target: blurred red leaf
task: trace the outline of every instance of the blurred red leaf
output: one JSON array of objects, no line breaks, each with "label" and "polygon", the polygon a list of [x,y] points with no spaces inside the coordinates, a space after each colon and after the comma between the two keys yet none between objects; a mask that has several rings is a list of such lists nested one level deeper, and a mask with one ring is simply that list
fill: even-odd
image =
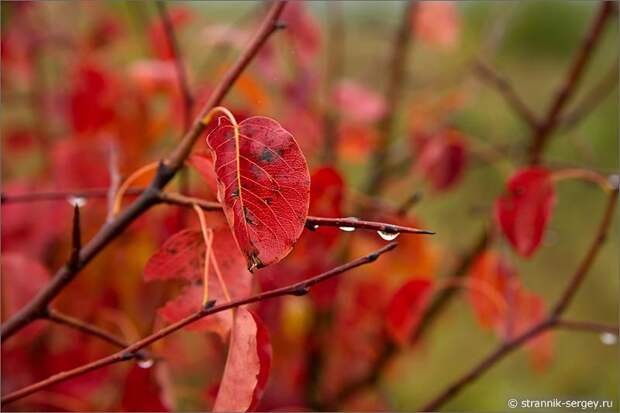
[{"label": "blurred red leaf", "polygon": [[68,101],[70,118],[75,132],[82,135],[88,135],[98,131],[113,122],[115,115],[115,111],[114,106],[116,102],[115,92],[117,87],[114,80],[111,75],[101,67],[92,62],[83,62],[77,67],[73,78],[74,82],[72,88],[69,93]]},{"label": "blurred red leaf", "polygon": [[449,47],[454,46],[460,37],[461,23],[457,8],[454,2],[440,1],[434,1],[432,2],[419,2],[412,16],[415,34],[420,40],[434,46]]},{"label": "blurred red leaf", "polygon": [[[330,217],[343,217],[342,211],[345,183],[339,172],[333,167],[326,166],[314,170],[311,177],[310,213],[317,216]],[[320,247],[326,247],[333,244],[341,232],[336,228],[324,228],[320,230],[322,236],[315,241],[320,243]]]},{"label": "blurred red leaf", "polygon": [[129,77],[137,86],[140,91],[146,95],[148,95],[159,92],[170,93],[178,92],[178,81],[174,62],[154,59],[150,60],[139,60],[133,63],[129,69]]},{"label": "blurred red leaf", "polygon": [[191,155],[188,160],[188,163],[196,169],[205,180],[209,189],[213,194],[217,194],[217,177],[214,169],[212,160],[206,156],[200,155]]},{"label": "blurred red leaf", "polygon": [[301,1],[295,1],[287,4],[280,19],[287,24],[285,34],[292,43],[292,48],[295,52],[292,56],[298,60],[302,68],[312,62],[320,50],[321,42],[321,29],[315,18],[308,12],[305,2]]},{"label": "blurred red leaf", "polygon": [[234,138],[234,128],[225,118],[221,118],[217,128],[209,134],[207,141],[213,157],[215,170],[218,180],[218,198],[223,205],[226,217],[241,250],[246,257],[249,271],[252,271],[278,261],[288,254],[303,231],[309,205],[310,179],[306,161],[293,136],[274,120],[264,117],[250,117],[239,124],[239,143]]},{"label": "blurred red leaf", "polygon": [[[3,253],[1,258],[2,300],[2,320],[5,321],[33,299],[39,291],[45,287],[50,278],[48,270],[40,263],[24,255],[15,253]],[[41,331],[42,324],[32,324],[21,333],[23,337],[30,339]]]},{"label": "blurred red leaf", "polygon": [[268,332],[260,318],[252,312],[242,307],[235,310],[235,316],[228,355],[225,368],[213,409],[216,412],[226,411],[231,412],[249,411],[253,409],[259,402],[267,382],[271,365],[272,352]]},{"label": "blurred red leaf", "polygon": [[[536,294],[526,291],[519,291],[516,302],[516,306],[515,334],[520,334],[524,332],[535,324],[541,322],[546,315],[545,304],[543,299]],[[528,350],[531,364],[535,370],[540,371],[548,366],[553,356],[553,336],[551,332],[546,332],[525,343]]]},{"label": "blurred red leaf", "polygon": [[507,184],[508,193],[499,197],[495,202],[494,209],[495,218],[502,231],[517,253],[524,257],[530,257],[540,245],[555,202],[555,190],[548,170],[542,167],[530,167],[516,172],[509,180]]},{"label": "blurred red leaf", "polygon": [[416,134],[413,141],[417,154],[417,158],[414,168],[425,176],[435,190],[440,191],[448,189],[458,182],[462,176],[467,164],[467,158],[466,141],[460,132],[456,130],[446,128],[430,134]]},{"label": "blurred red leaf", "polygon": [[57,142],[53,147],[50,155],[52,160],[54,184],[61,189],[92,188],[108,187],[109,183],[109,173],[108,169],[110,146],[111,141],[101,138],[85,141],[73,137]]},{"label": "blurred red leaf", "polygon": [[432,294],[433,284],[432,280],[425,278],[413,278],[407,282],[396,291],[389,302],[386,313],[386,329],[391,338],[400,345],[406,344],[408,340],[419,325],[422,316]]},{"label": "blurred red leaf", "polygon": [[165,412],[170,411],[163,401],[162,392],[154,376],[155,369],[151,368],[140,368],[137,363],[130,368],[126,378],[122,397],[121,406],[124,411],[161,412]]},{"label": "blurred red leaf", "polygon": [[507,307],[507,298],[510,293],[509,287],[514,292],[521,288],[516,275],[516,271],[504,257],[494,251],[488,250],[477,257],[472,266],[469,275],[472,286],[469,291],[469,299],[478,321],[483,328],[494,328],[500,331],[505,325]]},{"label": "blurred red leaf", "polygon": [[345,116],[356,122],[369,123],[375,122],[384,115],[387,108],[385,100],[381,95],[352,80],[342,80],[335,88],[333,94],[333,100],[339,111]]}]

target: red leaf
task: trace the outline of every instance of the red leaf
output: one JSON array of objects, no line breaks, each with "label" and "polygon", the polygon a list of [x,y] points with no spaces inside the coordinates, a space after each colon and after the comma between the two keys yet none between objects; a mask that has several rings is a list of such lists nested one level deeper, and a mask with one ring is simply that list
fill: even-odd
[{"label": "red leaf", "polygon": [[423,278],[414,278],[407,282],[394,293],[388,305],[386,315],[386,328],[388,333],[394,341],[402,345],[406,343],[418,326],[424,311],[432,294],[433,283],[432,280]]},{"label": "red leaf", "polygon": [[531,256],[540,245],[555,202],[555,191],[550,177],[550,173],[547,169],[540,167],[533,167],[516,172],[510,179],[507,185],[508,193],[498,198],[495,203],[494,209],[496,221],[516,252],[525,257]]},{"label": "red leaf", "polygon": [[[50,276],[48,270],[38,262],[23,255],[14,253],[3,253],[1,258],[2,294],[2,319],[3,321],[9,318],[33,299],[39,291],[45,287],[49,280]],[[38,324],[33,324],[24,331],[25,335],[29,340],[41,330],[42,325]]]},{"label": "red leaf", "polygon": [[186,229],[175,234],[165,241],[158,251],[149,258],[144,270],[145,281],[172,279],[185,279],[189,281],[201,280],[204,269],[204,263],[205,247],[203,237],[201,231],[196,229]]},{"label": "red leaf", "polygon": [[342,80],[336,87],[333,94],[333,100],[343,114],[356,122],[372,123],[376,121],[385,114],[387,107],[385,100],[382,96],[358,83],[351,80]]},{"label": "red leaf", "polygon": [[234,139],[233,126],[222,117],[216,129],[209,134],[207,141],[214,160],[215,171],[218,179],[218,198],[223,205],[225,214],[239,247],[247,259],[248,269],[252,271],[278,261],[288,254],[303,231],[309,205],[310,179],[306,161],[293,136],[274,120],[264,117],[252,117],[240,122],[239,143]]},{"label": "red leaf", "polygon": [[[331,167],[322,167],[315,170],[312,175],[311,182],[311,192],[310,213],[314,215],[328,217],[339,217],[343,216],[342,210],[345,185],[344,181],[339,172],[335,169]],[[316,239],[319,249],[333,244],[340,234],[342,232],[336,228],[321,228],[321,236]]]},{"label": "red leaf", "polygon": [[[515,308],[516,317],[515,324],[515,334],[520,334],[524,332],[535,324],[541,322],[546,315],[545,305],[543,299],[539,296],[533,293],[521,290],[517,296]],[[546,332],[527,342],[525,347],[529,350],[530,361],[533,368],[539,371],[545,368],[551,361],[553,354],[553,337],[551,333]]]},{"label": "red leaf", "polygon": [[[146,281],[172,279],[183,279],[193,282],[182,290],[180,295],[167,303],[158,311],[159,315],[170,322],[175,322],[199,310],[202,306],[203,292],[203,285],[195,282],[203,280],[204,266],[205,245],[200,230],[186,229],[172,236],[149,260],[145,268],[145,277]],[[244,259],[238,251],[230,230],[225,226],[214,230],[212,246],[212,257],[217,260],[217,264],[228,291],[232,299],[238,299],[250,295],[252,281],[250,274],[246,272]],[[232,314],[229,310],[210,316],[188,326],[187,330],[215,332],[225,339],[230,330],[232,323]],[[209,298],[224,303],[227,299],[217,275],[215,267],[211,262],[209,274]]]},{"label": "red leaf", "polygon": [[466,166],[467,162],[466,142],[459,131],[452,129],[444,129],[429,135],[416,135],[414,139],[417,155],[417,160],[415,166],[416,170],[423,174],[430,183],[434,189],[438,191],[445,190],[456,184],[462,176]]},{"label": "red leaf", "polygon": [[285,34],[290,40],[293,45],[292,48],[295,52],[292,56],[299,60],[299,64],[303,67],[311,63],[320,50],[321,38],[321,30],[315,18],[309,13],[303,1],[294,1],[287,4],[282,14],[281,20],[285,22],[287,26]]},{"label": "red leaf", "polygon": [[135,83],[139,91],[147,95],[159,92],[169,93],[171,94],[179,92],[178,87],[178,81],[174,62],[158,60],[140,60],[133,63],[129,69],[129,75],[133,83]]},{"label": "red leaf", "polygon": [[60,189],[90,188],[105,187],[109,186],[109,175],[108,168],[110,148],[110,142],[106,137],[97,138],[86,141],[73,137],[68,139],[64,139],[56,143],[51,150],[51,154],[53,169],[53,177],[55,185]]},{"label": "red leaf", "polygon": [[511,291],[515,293],[520,287],[515,271],[504,257],[492,251],[486,251],[477,257],[471,268],[469,279],[471,283],[469,294],[469,299],[478,321],[482,327],[502,330],[506,319],[507,299]]},{"label": "red leaf", "polygon": [[138,411],[161,412],[165,412],[169,411],[162,399],[162,392],[154,376],[155,368],[140,368],[136,362],[130,369],[127,375],[122,398],[121,406],[124,411]]},{"label": "red leaf", "polygon": [[232,332],[229,350],[225,368],[213,409],[214,412],[222,411],[235,412],[252,410],[258,404],[267,382],[271,365],[271,347],[268,332],[259,317],[252,312],[242,307],[236,310],[234,325]]}]

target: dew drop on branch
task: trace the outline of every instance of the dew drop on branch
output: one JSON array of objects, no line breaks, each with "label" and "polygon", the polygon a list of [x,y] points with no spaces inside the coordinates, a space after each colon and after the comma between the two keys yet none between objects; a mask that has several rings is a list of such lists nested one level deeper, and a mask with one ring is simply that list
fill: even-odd
[{"label": "dew drop on branch", "polygon": [[[345,232],[351,232],[355,231],[356,228],[351,226],[346,226],[346,225],[344,226],[340,226],[339,229]],[[346,219],[350,220],[354,220],[352,221],[360,220],[356,217],[349,217]]]},{"label": "dew drop on branch", "polygon": [[319,225],[318,224],[314,224],[312,227],[313,230],[317,230],[319,227]]},{"label": "dew drop on branch", "polygon": [[70,196],[66,198],[68,202],[71,206],[81,208],[86,205],[87,200],[83,197],[75,196]]},{"label": "dew drop on branch", "polygon": [[614,334],[607,332],[605,332],[600,335],[600,339],[603,344],[609,346],[613,345],[617,343],[617,336]]},{"label": "dew drop on branch", "polygon": [[138,361],[137,363],[140,368],[147,369],[151,368],[154,364],[154,360],[151,358],[147,358],[149,359],[143,359]]},{"label": "dew drop on branch", "polygon": [[378,233],[378,234],[382,239],[387,241],[391,241],[397,238],[400,234],[399,232],[383,231],[380,230],[376,232]]}]

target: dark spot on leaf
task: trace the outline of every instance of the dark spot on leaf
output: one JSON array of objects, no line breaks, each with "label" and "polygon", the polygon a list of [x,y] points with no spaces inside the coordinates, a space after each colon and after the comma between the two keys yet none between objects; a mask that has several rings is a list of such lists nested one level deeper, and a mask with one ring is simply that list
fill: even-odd
[{"label": "dark spot on leaf", "polygon": [[260,159],[264,162],[269,163],[273,162],[274,157],[274,153],[269,149],[265,147],[262,152],[260,156]]}]

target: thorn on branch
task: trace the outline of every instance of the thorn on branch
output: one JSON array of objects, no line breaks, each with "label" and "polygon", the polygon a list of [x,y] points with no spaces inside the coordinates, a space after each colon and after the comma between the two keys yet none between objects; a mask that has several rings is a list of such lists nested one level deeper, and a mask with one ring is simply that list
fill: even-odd
[{"label": "thorn on branch", "polygon": [[78,203],[74,203],[74,210],[72,228],[72,246],[71,255],[68,264],[69,269],[72,271],[76,271],[79,267],[79,259],[81,248],[81,239],[80,216],[80,207]]},{"label": "thorn on branch", "polygon": [[207,312],[208,311],[216,305],[216,300],[214,299],[210,299],[212,300],[208,300],[203,306],[201,311],[203,312]]}]

